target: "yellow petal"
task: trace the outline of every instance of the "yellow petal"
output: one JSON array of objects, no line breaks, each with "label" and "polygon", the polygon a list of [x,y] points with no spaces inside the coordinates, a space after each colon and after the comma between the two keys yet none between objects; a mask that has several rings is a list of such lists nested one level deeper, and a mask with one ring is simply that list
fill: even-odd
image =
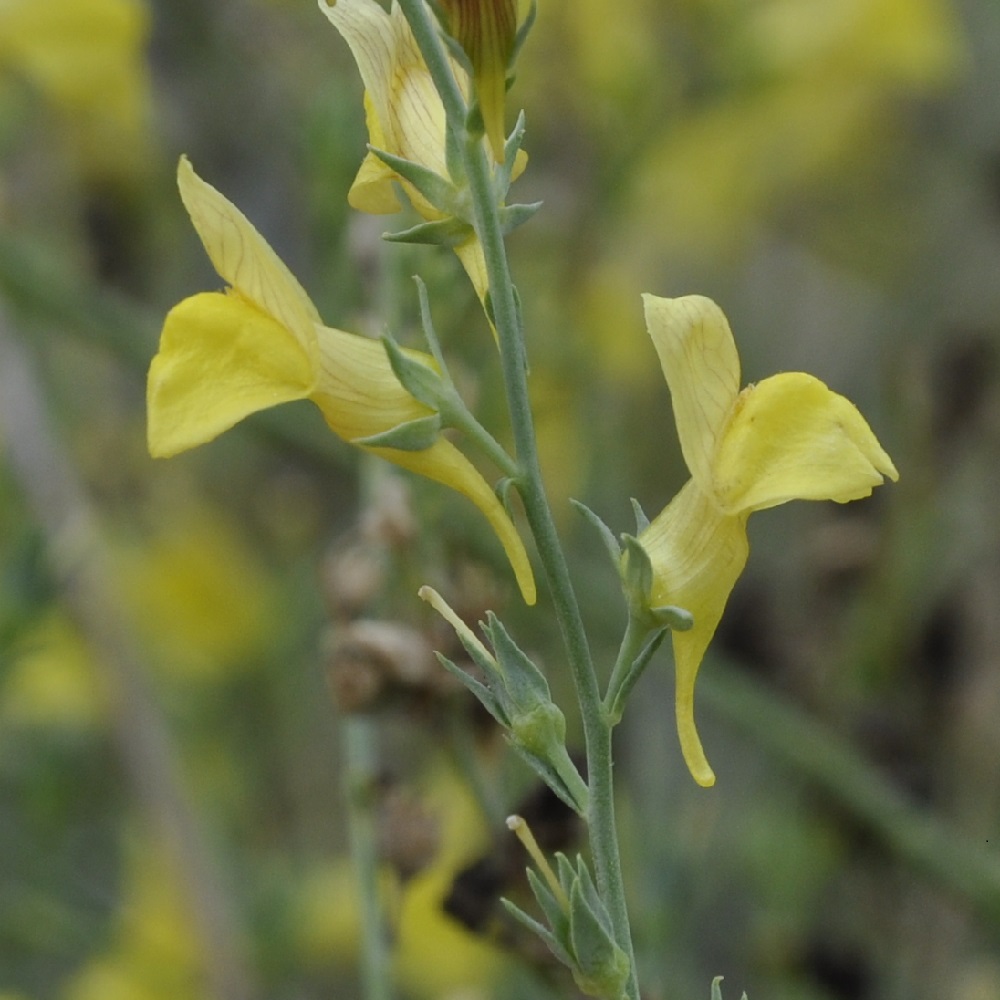
[{"label": "yellow petal", "polygon": [[178,165],[178,184],[182,200],[217,272],[227,283],[293,334],[307,353],[316,355],[314,326],[320,321],[315,307],[297,280],[244,215],[218,191],[199,177],[185,156]]},{"label": "yellow petal", "polygon": [[746,532],[746,515],[732,517],[720,513],[713,502],[702,493],[695,481],[690,480],[639,538],[650,557],[654,574],[651,605],[677,605],[691,612],[695,624],[689,631],[672,633],[676,675],[676,717],[682,753],[692,775],[705,788],[714,784],[715,776],[705,757],[694,720],[694,686],[701,661],[721,619],[729,595],[745,565],[749,550]]},{"label": "yellow petal", "polygon": [[803,373],[781,373],[750,387],[741,394],[719,447],[714,467],[715,497],[725,511],[732,513],[764,509],[793,499],[832,500],[844,502],[865,497],[888,476],[895,481],[899,474],[861,414],[847,399],[831,391],[820,380]]},{"label": "yellow petal", "polygon": [[319,7],[346,41],[356,61],[366,92],[366,98],[371,100],[373,111],[384,132],[379,138],[388,145],[394,138],[390,131],[390,116],[391,94],[397,59],[397,51],[401,43],[400,26],[397,21],[373,0],[336,0],[332,3],[319,0]]},{"label": "yellow petal", "polygon": [[643,298],[647,328],[657,351],[670,392],[682,452],[692,476],[705,494],[712,495],[713,458],[739,391],[740,363],[727,318],[715,303],[703,296],[690,296],[674,299],[661,298],[646,294]]},{"label": "yellow petal", "polygon": [[[402,11],[394,3],[390,14],[372,0],[339,0],[332,5],[320,0],[320,7],[348,44],[354,56],[371,105],[368,120],[371,144],[446,175],[444,109]],[[421,213],[423,199],[418,196],[416,206]]]},{"label": "yellow petal", "polygon": [[389,448],[372,448],[366,449],[404,468],[450,487],[470,499],[486,517],[502,545],[513,570],[525,604],[532,605],[536,602],[536,588],[532,569],[522,540],[508,515],[493,490],[478,471],[452,443],[444,438],[439,438],[431,448],[422,451],[407,452]]},{"label": "yellow petal", "polygon": [[[394,181],[399,175],[370,151],[366,155],[348,193],[348,203],[356,210],[373,214],[392,214],[401,210],[402,206],[395,190]],[[373,147],[384,150],[389,146],[372,101],[370,93],[366,91],[364,95],[364,107],[370,142]]]},{"label": "yellow petal", "polygon": [[474,234],[453,249],[467,274],[480,301],[484,304],[489,285],[485,260],[482,246]]},{"label": "yellow petal", "polygon": [[159,350],[149,369],[147,392],[149,450],[154,457],[167,457],[209,441],[251,413],[284,402],[307,397],[314,386],[314,369],[310,358],[290,331],[238,294],[203,293],[184,300],[170,311],[164,323]]},{"label": "yellow petal", "polygon": [[[320,363],[318,377],[312,398],[335,433],[349,442],[388,431],[404,423],[431,415],[434,411],[417,400],[403,387],[392,370],[388,357],[381,342],[328,327],[317,327]],[[406,351],[410,355],[431,367],[436,367],[433,358],[420,352]]]}]

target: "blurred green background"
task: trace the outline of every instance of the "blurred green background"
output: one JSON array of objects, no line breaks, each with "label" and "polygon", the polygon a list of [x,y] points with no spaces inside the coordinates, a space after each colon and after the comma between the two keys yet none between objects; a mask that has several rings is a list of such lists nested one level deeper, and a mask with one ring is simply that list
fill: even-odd
[{"label": "blurred green background", "polygon": [[[543,460],[600,663],[609,665],[625,617],[597,538],[565,502],[580,497],[618,531],[631,529],[630,496],[655,515],[685,479],[663,379],[643,326],[639,293],[711,295],[730,317],[749,382],[784,369],[809,371],[857,403],[901,471],[900,482],[855,505],[797,504],[760,514],[750,525],[753,552],[701,674],[697,713],[718,785],[695,787],[681,761],[674,729],[669,656],[658,654],[617,737],[620,815],[645,999],[706,998],[712,975],[754,1000],[988,1000],[1000,998],[1000,45],[1000,4],[983,0],[542,0],[510,100],[527,111],[529,166],[512,193],[545,209],[509,241],[526,320]],[[182,153],[251,218],[299,277],[331,325],[418,342],[412,272],[429,282],[437,325],[484,420],[504,436],[498,366],[488,329],[455,261],[431,249],[385,247],[378,235],[400,221],[357,216],[344,200],[366,142],[360,83],[348,49],[312,3],[271,0],[0,0],[0,999],[125,1000],[359,997],[356,902],[346,855],[343,734],[326,675],[345,563],[372,539],[371,504],[399,486],[360,464],[305,404],[262,415],[193,454],[155,463],[145,453],[144,376],[165,311],[187,294],[220,287],[178,200],[173,174]],[[476,936],[439,912],[457,870],[499,847],[474,809],[462,775],[475,761],[502,812],[529,793],[531,780],[434,684],[378,701],[373,801],[387,863],[385,891],[397,940],[401,998],[572,997],[562,979],[512,958],[495,926]],[[426,580],[460,593],[469,611],[495,606],[569,698],[546,608],[520,609],[495,546],[462,498],[403,479],[419,528],[400,529],[377,614],[429,634],[435,628],[412,594]],[[391,833],[430,838],[413,871],[398,864]]]}]

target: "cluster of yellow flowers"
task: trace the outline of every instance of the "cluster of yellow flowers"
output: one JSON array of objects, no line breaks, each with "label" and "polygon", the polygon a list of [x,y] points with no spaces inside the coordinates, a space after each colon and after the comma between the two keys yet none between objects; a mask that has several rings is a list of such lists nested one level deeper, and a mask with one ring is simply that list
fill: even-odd
[{"label": "cluster of yellow flowers", "polygon": [[[741,391],[739,359],[731,332],[720,307],[700,296],[668,299],[645,296],[646,322],[672,395],[675,420],[691,480],[639,537],[655,572],[649,605],[678,605],[693,613],[694,627],[673,637],[677,674],[676,718],[685,760],[700,785],[715,782],[694,726],[693,697],[695,676],[748,554],[746,524],[749,513],[798,498],[844,502],[862,497],[897,470],[854,405],[813,377],[799,373],[782,373]],[[434,413],[402,386],[381,343],[324,325],[306,292],[246,218],[182,158],[178,174],[181,197],[206,250],[228,290],[189,297],[169,312],[148,382],[149,446],[153,455],[168,456],[206,442],[254,411],[290,400],[312,399],[336,434],[351,443],[464,494],[483,512],[505,549],[525,601],[536,600],[533,574],[523,540],[491,487],[455,444],[440,435],[412,450],[370,443],[372,438]],[[445,111],[405,18],[395,3],[388,13],[372,0],[321,1],[321,8],[350,45],[365,84],[365,102],[371,146],[448,176]],[[496,101],[496,82],[504,80],[515,19],[509,4],[500,1],[476,6],[490,13],[480,37],[461,2],[442,5],[472,57],[474,85],[482,100],[487,143],[497,150],[503,114]],[[381,158],[369,152],[348,195],[356,209],[382,213],[401,208],[392,185],[398,183],[425,220],[441,214]],[[482,298],[486,290],[481,249],[473,235],[456,250]],[[451,68],[468,92],[472,84],[457,60]],[[437,367],[431,356],[408,352],[431,370]]]}]

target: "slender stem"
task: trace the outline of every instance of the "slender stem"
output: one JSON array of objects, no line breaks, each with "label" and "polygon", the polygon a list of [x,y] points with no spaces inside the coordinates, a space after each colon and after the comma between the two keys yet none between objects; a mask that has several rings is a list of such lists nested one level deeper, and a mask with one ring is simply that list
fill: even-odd
[{"label": "slender stem", "polygon": [[481,452],[505,475],[516,480],[522,475],[520,465],[480,423],[467,408],[455,391],[453,400],[445,401],[439,409],[444,423],[459,430],[478,447]]},{"label": "slender stem", "polygon": [[604,702],[605,711],[610,714],[630,668],[641,650],[644,641],[649,634],[649,628],[630,613],[625,633],[622,639],[616,661],[610,677]]},{"label": "slender stem", "polygon": [[526,350],[492,182],[492,170],[481,135],[470,136],[465,128],[467,106],[450,67],[437,27],[424,0],[398,0],[444,104],[449,127],[458,138],[473,205],[474,226],[483,251],[520,476],[517,481],[551,594],[579,701],[586,745],[590,791],[588,825],[598,887],[611,915],[618,943],[627,953],[633,966],[626,995],[637,1000],[638,990],[614,813],[611,740],[612,725],[604,712],[583,621],[542,481],[528,390]]},{"label": "slender stem", "polygon": [[388,941],[378,880],[377,831],[373,808],[377,766],[375,740],[375,725],[371,719],[347,715],[341,721],[346,766],[344,776],[350,850],[359,897],[362,947],[361,966],[365,1000],[391,1000],[393,994]]}]

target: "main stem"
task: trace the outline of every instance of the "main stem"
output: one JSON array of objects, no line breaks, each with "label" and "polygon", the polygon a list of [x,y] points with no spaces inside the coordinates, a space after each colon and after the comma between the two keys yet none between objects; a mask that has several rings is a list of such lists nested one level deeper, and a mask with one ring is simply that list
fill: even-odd
[{"label": "main stem", "polygon": [[425,0],[399,0],[445,108],[449,128],[455,130],[473,202],[474,227],[483,249],[506,392],[520,473],[517,481],[553,601],[579,701],[585,738],[590,794],[588,826],[597,882],[614,924],[616,938],[629,957],[632,970],[626,992],[630,1000],[638,1000],[638,989],[614,813],[611,735],[613,727],[603,708],[584,624],[542,481],[528,390],[526,351],[492,181],[492,171],[481,135],[471,135],[466,127],[468,106],[454,75]]}]

